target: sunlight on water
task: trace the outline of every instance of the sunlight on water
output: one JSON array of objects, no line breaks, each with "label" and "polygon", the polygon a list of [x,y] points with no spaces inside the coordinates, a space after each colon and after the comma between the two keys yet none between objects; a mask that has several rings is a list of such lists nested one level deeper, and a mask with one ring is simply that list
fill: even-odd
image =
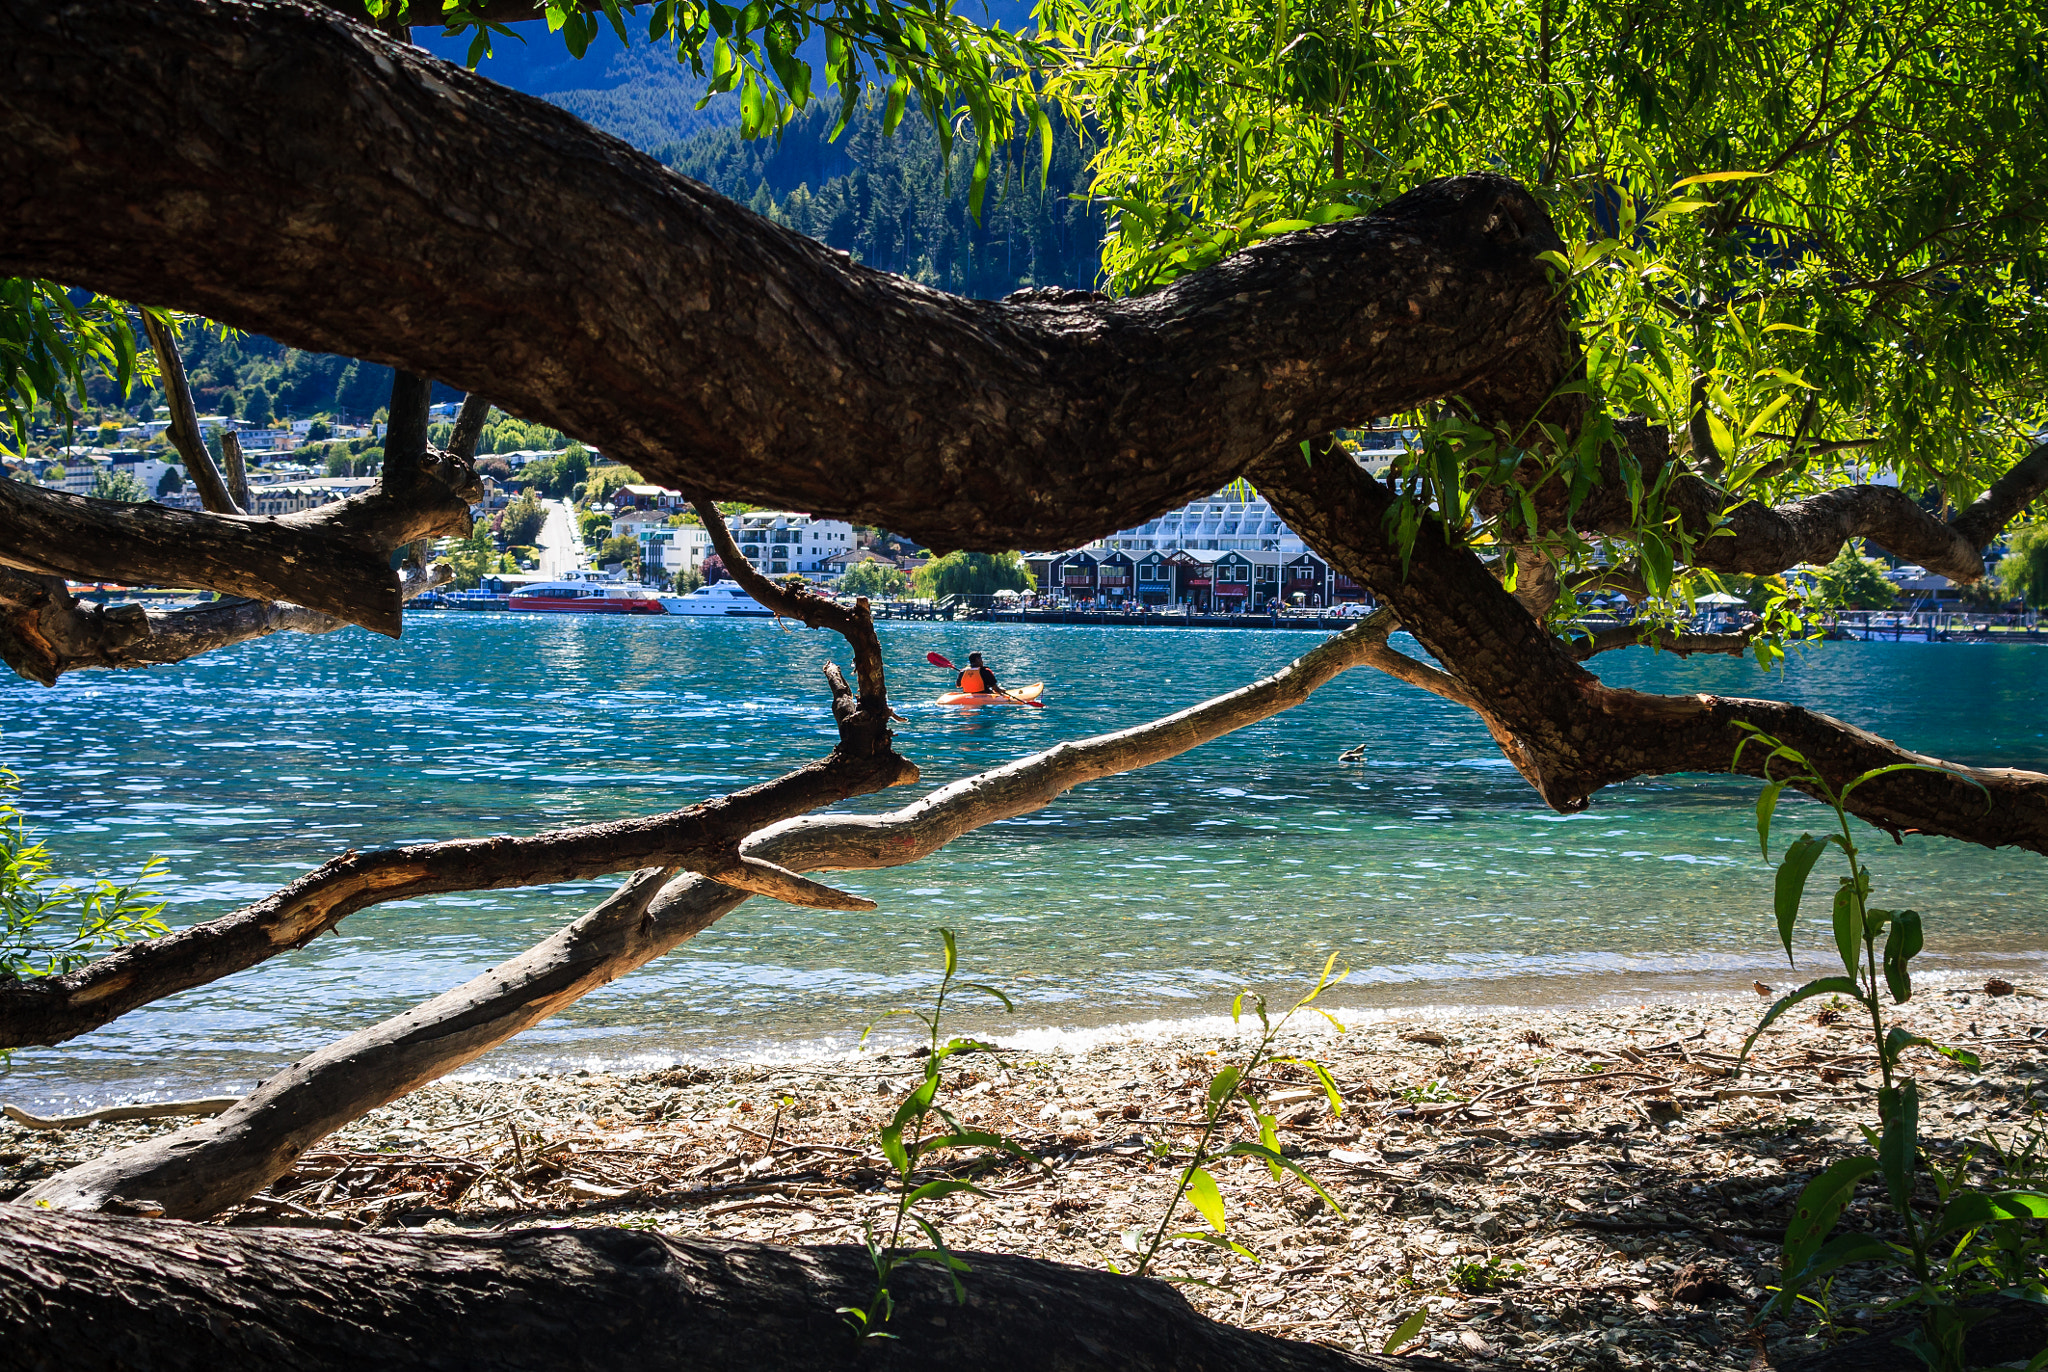
[{"label": "sunlight on water", "polygon": [[[1239,987],[1307,977],[1333,949],[1356,970],[1338,1000],[1355,1005],[1647,994],[1789,976],[1768,925],[1769,877],[1753,838],[1754,783],[1718,777],[1668,778],[1613,787],[1574,818],[1545,811],[1469,714],[1364,670],[1337,681],[1300,708],[1163,765],[1082,788],[1047,810],[972,834],[918,867],[832,878],[882,904],[874,915],[818,913],[756,900],[676,953],[600,992],[486,1061],[505,1071],[522,1062],[648,1060],[849,1042],[875,1014],[929,984],[935,925],[958,927],[970,966],[1019,995],[1018,1025],[1083,1025],[1215,1013]],[[834,740],[820,671],[838,640],[769,624],[419,615],[398,644],[353,631],[312,639],[286,635],[167,670],[69,677],[53,691],[17,682],[0,691],[0,723],[32,823],[71,874],[129,871],[152,853],[168,857],[175,923],[221,915],[346,849],[554,827],[680,807],[820,756]],[[18,1053],[9,1095],[47,1101],[247,1084],[284,1061],[485,970],[602,898],[607,881],[393,904],[352,916],[337,934],[229,981],[174,997],[61,1049]],[[856,803],[872,810],[1051,743],[1130,725],[1243,684],[1311,646],[1311,634],[890,624],[882,629],[904,726],[898,746],[924,770],[920,787]],[[1926,751],[1966,761],[2048,766],[2036,650],[2015,646],[1836,644],[1813,649],[1780,681],[1747,662],[1613,655],[1608,680],[1652,690],[1789,696]],[[2048,862],[1912,838],[1870,844],[1880,891],[1927,916],[1931,959],[1980,960],[2048,948]],[[951,710],[923,703],[951,683],[922,660],[932,648],[958,660],[982,647],[1010,685],[1045,679],[1050,709]],[[1788,801],[1781,825],[1818,824],[1815,807]],[[1342,766],[1336,755],[1362,742],[1369,760]]]}]

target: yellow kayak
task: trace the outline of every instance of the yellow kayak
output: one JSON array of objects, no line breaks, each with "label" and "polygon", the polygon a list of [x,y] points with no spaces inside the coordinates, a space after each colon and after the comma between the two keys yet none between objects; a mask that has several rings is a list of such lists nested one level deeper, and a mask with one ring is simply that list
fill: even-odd
[{"label": "yellow kayak", "polygon": [[935,703],[942,705],[1023,704],[1044,707],[1039,700],[1044,688],[1044,682],[1035,682],[1003,693],[988,692],[972,693],[955,691],[943,694],[937,698]]}]

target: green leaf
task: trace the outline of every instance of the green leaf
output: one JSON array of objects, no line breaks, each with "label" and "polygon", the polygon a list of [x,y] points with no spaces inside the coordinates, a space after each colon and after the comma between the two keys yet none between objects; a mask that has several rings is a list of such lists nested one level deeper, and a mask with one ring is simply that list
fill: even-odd
[{"label": "green leaf", "polygon": [[1781,998],[1770,1007],[1762,1020],[1745,1041],[1738,1058],[1736,1073],[1739,1077],[1741,1068],[1756,1040],[1775,1020],[1792,1007],[1815,996],[1830,994],[1846,995],[1862,1001],[1862,990],[1855,981],[1844,977],[1827,977],[1814,980]]},{"label": "green leaf", "polygon": [[1390,1355],[1416,1338],[1426,1321],[1429,1312],[1426,1306],[1414,1311],[1399,1324],[1383,1345],[1381,1352],[1385,1355]]},{"label": "green leaf", "polygon": [[1894,1208],[1901,1214],[1910,1216],[1917,1156],[1918,1093],[1916,1083],[1908,1078],[1901,1087],[1879,1091],[1879,1109],[1884,1121],[1878,1158]]},{"label": "green leaf", "polygon": [[1845,880],[1836,893],[1833,904],[1833,930],[1839,953],[1848,974],[1853,978],[1858,973],[1864,930],[1863,904],[1853,882]]},{"label": "green leaf", "polygon": [[935,1199],[962,1191],[972,1192],[978,1195],[987,1196],[988,1192],[970,1182],[956,1179],[940,1179],[923,1184],[905,1196],[902,1203],[905,1208],[914,1206],[926,1200]]},{"label": "green leaf", "polygon": [[1763,858],[1768,862],[1769,850],[1769,833],[1775,808],[1785,783],[1781,782],[1769,782],[1763,788],[1756,803],[1756,823]]},{"label": "green leaf", "polygon": [[1908,964],[1923,948],[1923,932],[1921,918],[1915,910],[1896,911],[1883,953],[1883,968],[1890,993],[1895,1002],[1902,1003],[1910,999],[1911,989]]},{"label": "green leaf", "polygon": [[1671,584],[1674,560],[1673,549],[1660,533],[1650,530],[1642,530],[1638,536],[1645,580],[1653,595],[1663,596]]},{"label": "green leaf", "polygon": [[1778,929],[1788,957],[1788,964],[1792,964],[1792,936],[1807,880],[1819,857],[1831,840],[1814,838],[1811,834],[1803,834],[1788,847],[1776,877],[1774,905]]},{"label": "green leaf", "polygon": [[1240,1079],[1240,1070],[1234,1066],[1226,1066],[1217,1072],[1212,1078],[1208,1088],[1208,1097],[1212,1105],[1220,1106],[1234,1094]]},{"label": "green leaf", "polygon": [[1770,176],[1767,171],[1722,171],[1698,174],[1675,182],[1670,188],[1672,193],[1691,185],[1749,179]]},{"label": "green leaf", "polygon": [[[2048,1218],[2048,1193],[2033,1191],[2000,1192],[1993,1197],[1993,1203],[2000,1213],[2016,1218]],[[2048,1297],[2035,1295],[2034,1299],[2048,1304]]]},{"label": "green leaf", "polygon": [[1344,1214],[1342,1207],[1312,1176],[1293,1160],[1286,1157],[1276,1149],[1250,1142],[1239,1142],[1226,1149],[1222,1156],[1244,1156],[1258,1158],[1273,1166],[1291,1173],[1303,1182],[1339,1216]]},{"label": "green leaf", "polygon": [[1785,1234],[1781,1266],[1788,1288],[1821,1248],[1859,1182],[1879,1169],[1879,1160],[1866,1154],[1836,1160],[1801,1191]]},{"label": "green leaf", "polygon": [[1896,1066],[1904,1049],[1913,1046],[1923,1046],[1973,1071],[1981,1069],[1981,1058],[1969,1050],[1944,1045],[1895,1025],[1888,1033],[1883,1044],[1883,1054]]},{"label": "green leaf", "polygon": [[1226,1232],[1225,1209],[1220,1192],[1212,1175],[1205,1169],[1197,1167],[1190,1169],[1185,1195],[1189,1202],[1217,1234]]},{"label": "green leaf", "polygon": [[[1802,1291],[1816,1280],[1849,1263],[1892,1259],[1899,1250],[1875,1235],[1850,1234],[1838,1236],[1822,1245],[1796,1270],[1788,1270],[1779,1290],[1758,1315],[1759,1321],[1791,1307]],[[1789,1257],[1786,1262],[1787,1269],[1791,1266]]]}]

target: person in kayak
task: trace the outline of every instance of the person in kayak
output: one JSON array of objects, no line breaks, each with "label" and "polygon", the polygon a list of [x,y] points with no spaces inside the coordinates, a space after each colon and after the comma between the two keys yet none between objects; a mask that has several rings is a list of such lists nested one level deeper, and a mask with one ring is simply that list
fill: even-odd
[{"label": "person in kayak", "polygon": [[959,673],[956,690],[966,694],[1002,693],[995,674],[987,665],[981,653],[972,651],[969,655],[969,667]]}]

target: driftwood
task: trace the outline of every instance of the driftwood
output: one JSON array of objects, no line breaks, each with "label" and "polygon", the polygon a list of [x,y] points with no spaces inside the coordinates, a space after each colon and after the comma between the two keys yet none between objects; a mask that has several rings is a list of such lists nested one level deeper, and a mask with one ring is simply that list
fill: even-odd
[{"label": "driftwood", "polygon": [[941,1274],[914,1269],[896,1279],[895,1339],[861,1343],[837,1310],[870,1302],[875,1277],[865,1249],[849,1245],[798,1249],[674,1239],[639,1231],[576,1229],[472,1237],[348,1236],[28,1212],[0,1227],[0,1322],[8,1364],[25,1372],[269,1372],[404,1372],[486,1372],[756,1368],[1045,1372],[1350,1372],[1447,1367],[1438,1361],[1374,1357],[1239,1330],[1201,1317],[1167,1284],[1006,1255],[969,1255],[964,1307]]}]

